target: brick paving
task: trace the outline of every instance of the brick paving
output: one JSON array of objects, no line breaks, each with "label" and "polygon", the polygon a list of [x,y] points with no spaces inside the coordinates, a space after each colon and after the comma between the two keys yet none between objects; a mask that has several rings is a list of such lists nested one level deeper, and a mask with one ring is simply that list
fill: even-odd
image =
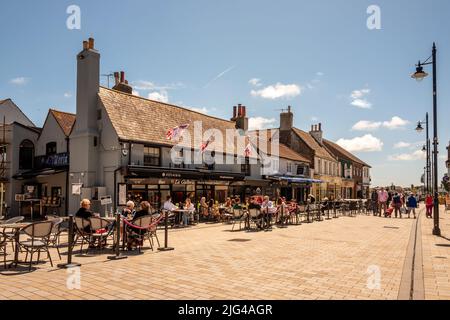
[{"label": "brick paving", "polygon": [[[42,262],[31,272],[24,266],[18,270],[6,271],[0,268],[0,299],[85,299],[89,300],[106,299],[130,300],[135,299],[341,299],[397,299],[406,252],[414,219],[389,219],[360,215],[355,218],[346,217],[285,228],[275,228],[270,232],[230,232],[231,225],[218,224],[212,225],[201,225],[187,229],[170,231],[170,246],[176,247],[174,251],[162,252],[147,250],[142,254],[130,253],[127,260],[109,261],[106,253],[85,257],[75,256],[74,261],[82,263],[81,272],[81,288],[69,290],[67,286],[68,270],[51,268],[49,263]],[[444,278],[443,264],[450,260],[432,259],[433,274],[428,273],[429,261],[424,260],[427,294],[427,298],[433,298],[435,294],[443,298],[448,298],[448,272]],[[431,246],[433,239],[428,239],[424,230],[424,256],[428,256],[425,250],[432,250],[431,255],[448,256],[448,248]],[[369,289],[367,284],[373,276],[368,271],[369,266],[376,266],[381,272],[379,289]],[[440,289],[433,292],[431,284],[435,278]],[[56,251],[52,250],[53,262],[60,263]],[[241,243],[232,239],[250,240]],[[428,229],[425,220],[422,228]],[[163,240],[162,231],[158,236]]]},{"label": "brick paving", "polygon": [[427,219],[424,214],[422,217],[422,236],[423,258],[424,283],[425,291],[425,299],[430,300],[450,300],[450,211],[445,212],[444,206],[441,206],[440,213],[440,221],[441,237],[432,236],[433,223],[433,219]]}]

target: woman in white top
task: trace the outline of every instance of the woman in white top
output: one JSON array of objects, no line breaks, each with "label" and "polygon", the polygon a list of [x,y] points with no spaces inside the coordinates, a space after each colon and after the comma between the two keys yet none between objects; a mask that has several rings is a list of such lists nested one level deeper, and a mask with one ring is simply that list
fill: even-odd
[{"label": "woman in white top", "polygon": [[194,206],[191,201],[190,198],[186,198],[184,209],[189,211],[187,212],[183,212],[183,224],[186,228],[189,225],[189,221],[195,210]]}]

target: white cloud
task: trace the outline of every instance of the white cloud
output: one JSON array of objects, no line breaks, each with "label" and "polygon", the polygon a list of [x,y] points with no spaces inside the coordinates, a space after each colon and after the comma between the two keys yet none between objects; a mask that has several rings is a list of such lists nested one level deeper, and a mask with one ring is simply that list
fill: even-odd
[{"label": "white cloud", "polygon": [[253,78],[251,79],[247,82],[253,86],[259,87],[262,86],[261,81],[261,79],[257,78]]},{"label": "white cloud", "polygon": [[267,129],[273,127],[276,122],[276,119],[272,118],[268,119],[269,118],[257,117],[252,117],[254,118],[249,118],[249,130],[256,130]]},{"label": "white cloud", "polygon": [[382,124],[381,122],[376,122],[363,120],[358,122],[352,127],[352,130],[357,131],[373,131],[379,129]]},{"label": "white cloud", "polygon": [[407,142],[399,141],[401,142],[396,143],[394,146],[395,149],[399,149],[412,147],[411,146],[412,144]]},{"label": "white cloud", "polygon": [[73,95],[69,92],[65,92],[67,93],[64,93],[64,97],[67,98],[71,98],[72,96]]},{"label": "white cloud", "polygon": [[158,85],[150,81],[139,80],[137,81],[132,82],[132,85],[133,89],[138,90],[148,91],[155,90],[171,90],[180,88],[184,87],[184,84],[180,82],[173,83],[166,85]]},{"label": "white cloud", "polygon": [[191,107],[190,110],[205,114],[208,114],[209,110],[204,107],[202,108]]},{"label": "white cloud", "polygon": [[422,160],[426,158],[426,153],[421,150],[418,150],[411,153],[407,153],[394,155],[389,156],[389,160],[392,161],[409,161]]},{"label": "white cloud", "polygon": [[366,109],[371,109],[372,105],[365,97],[367,95],[372,91],[369,89],[362,89],[360,90],[355,90],[351,93],[350,97],[352,100],[351,105],[352,105],[359,108]]},{"label": "white cloud", "polygon": [[168,95],[166,91],[165,90],[161,90],[160,92],[155,91],[148,94],[148,99],[162,102],[167,103],[168,101]]},{"label": "white cloud", "polygon": [[383,147],[384,143],[379,139],[375,137],[370,134],[368,134],[361,137],[356,137],[352,139],[339,139],[336,143],[345,149],[350,152],[370,152],[381,151]]},{"label": "white cloud", "polygon": [[9,81],[11,84],[20,86],[25,85],[30,81],[30,78],[22,77],[16,77],[18,78],[14,78]]},{"label": "white cloud", "polygon": [[402,119],[398,116],[394,116],[388,121],[379,122],[363,120],[359,121],[355,124],[353,125],[352,130],[357,131],[374,131],[382,127],[391,130],[395,130],[404,128],[404,127],[410,123],[409,121]]},{"label": "white cloud", "polygon": [[277,83],[277,84],[266,87],[260,90],[252,90],[251,95],[256,97],[257,96],[261,97],[265,99],[271,99],[273,100],[281,98],[292,98],[297,96],[301,94],[301,87],[296,84],[288,84],[286,85],[281,83]]},{"label": "white cloud", "polygon": [[401,117],[395,116],[389,121],[384,121],[383,123],[383,127],[384,127],[391,130],[400,129],[404,127],[410,123],[409,121],[399,118]]}]

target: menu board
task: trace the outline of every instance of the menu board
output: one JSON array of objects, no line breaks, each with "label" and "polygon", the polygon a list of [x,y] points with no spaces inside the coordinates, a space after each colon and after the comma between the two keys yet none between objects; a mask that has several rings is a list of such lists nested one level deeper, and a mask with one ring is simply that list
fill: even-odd
[{"label": "menu board", "polygon": [[118,184],[118,205],[121,206],[125,206],[127,201],[127,195],[126,188],[126,184]]}]

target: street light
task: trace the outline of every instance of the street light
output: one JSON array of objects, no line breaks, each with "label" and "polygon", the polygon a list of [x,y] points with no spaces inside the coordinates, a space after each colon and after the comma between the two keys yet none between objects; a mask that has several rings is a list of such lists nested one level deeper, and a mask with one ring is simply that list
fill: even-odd
[{"label": "street light", "polygon": [[439,226],[439,220],[438,177],[438,151],[437,116],[437,51],[435,43],[433,43],[432,51],[432,55],[428,59],[423,62],[419,61],[419,62],[416,66],[416,72],[412,74],[411,78],[421,81],[429,75],[423,70],[423,66],[428,65],[432,65],[433,77],[433,182],[434,204],[434,222],[433,235],[441,236],[441,232]]},{"label": "street light", "polygon": [[426,146],[425,144],[422,150],[422,151],[426,152],[426,175],[425,179],[426,191],[430,193],[431,185],[431,165],[430,154],[431,150],[430,150],[429,129],[428,113],[427,111],[425,121],[418,121],[417,126],[415,130],[419,133],[420,133],[424,130],[423,125],[427,126],[426,127]]}]

